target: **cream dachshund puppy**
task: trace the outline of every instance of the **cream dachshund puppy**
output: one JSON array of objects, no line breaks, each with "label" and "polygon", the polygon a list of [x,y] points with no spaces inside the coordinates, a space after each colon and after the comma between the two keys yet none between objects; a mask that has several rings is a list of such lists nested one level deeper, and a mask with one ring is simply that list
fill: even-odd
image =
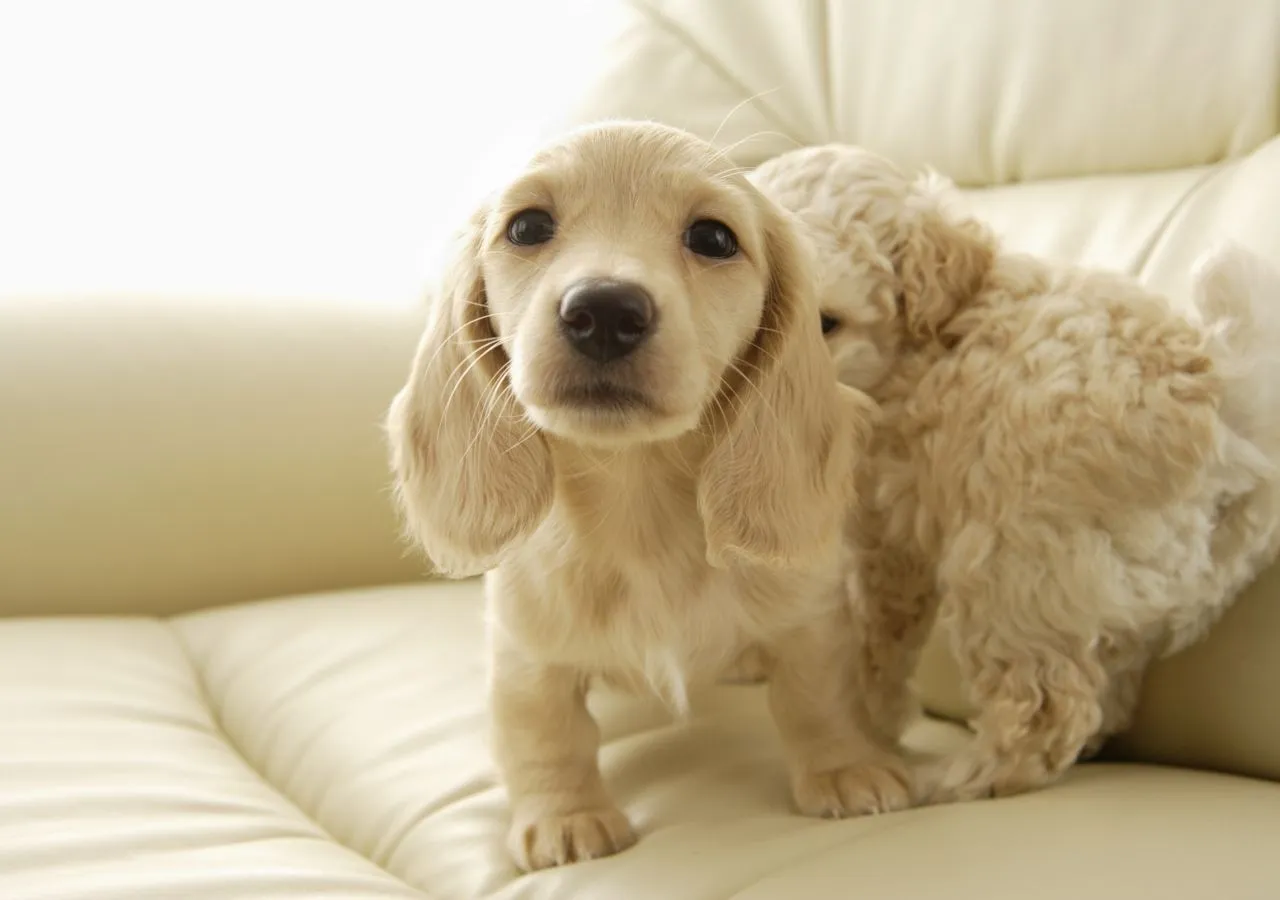
[{"label": "cream dachshund puppy", "polygon": [[769,659],[771,708],[787,755],[795,802],[805,814],[838,816],[898,808],[910,803],[906,769],[874,744],[856,719],[842,525],[852,494],[855,457],[870,438],[874,406],[864,394],[839,385],[822,337],[810,263],[789,219],[708,145],[670,127],[624,122],[588,127],[541,151],[474,215],[419,347],[408,382],[391,403],[388,431],[401,505],[413,534],[442,573],[457,576],[486,571],[494,754],[513,809],[508,845],[519,867],[531,870],[611,854],[636,840],[629,823],[605,789],[597,763],[598,731],[584,701],[592,681],[656,692],[678,710],[690,685],[718,680],[744,659]]},{"label": "cream dachshund puppy", "polygon": [[882,738],[894,740],[914,711],[907,681],[936,615],[947,633],[978,712],[973,743],[921,779],[926,801],[942,801],[1018,792],[1046,785],[1128,723],[1147,663],[1196,641],[1280,547],[1280,277],[1258,258],[1228,245],[1202,258],[1194,275],[1195,309],[1186,316],[1130,279],[1005,253],[985,227],[954,209],[955,193],[939,178],[910,179],[882,158],[849,146],[824,146],[791,152],[762,166],[751,177],[762,190],[804,220],[818,255],[823,329],[843,382],[870,394],[883,409],[870,451],[858,461],[858,502],[848,524],[858,587],[862,699]]}]

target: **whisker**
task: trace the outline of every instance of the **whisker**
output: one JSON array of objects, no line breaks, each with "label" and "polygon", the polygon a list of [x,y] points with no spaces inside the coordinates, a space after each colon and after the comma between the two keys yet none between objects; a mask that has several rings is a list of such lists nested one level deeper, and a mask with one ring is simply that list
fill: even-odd
[{"label": "whisker", "polygon": [[[738,391],[735,395],[729,398],[731,412],[735,419],[743,415],[743,410],[751,396],[744,391]],[[759,389],[744,372],[739,369],[735,363],[730,363],[728,368],[740,376],[744,383],[748,384],[759,393]],[[760,424],[758,420],[754,423],[757,441],[763,440],[763,434],[760,429]],[[728,421],[726,417],[726,428],[728,428]],[[764,395],[760,393],[762,400]]]},{"label": "whisker", "polygon": [[484,410],[480,423],[476,428],[471,439],[461,455],[461,461],[464,463],[479,439],[490,427],[490,417],[493,411],[502,400],[501,394],[504,389],[508,389],[505,374],[510,368],[510,361],[496,372],[486,384],[482,397],[482,406]]},{"label": "whisker", "polygon": [[[712,410],[718,419],[721,427],[727,433],[730,427],[729,414],[725,407],[725,399],[721,391],[717,391],[712,397]],[[709,433],[714,437],[714,423],[708,423]]]},{"label": "whisker", "polygon": [[505,452],[509,454],[523,445],[539,433],[539,429],[536,423],[529,421],[529,426],[525,433],[516,441]]},{"label": "whisker", "polygon": [[[493,318],[486,308],[485,314],[469,319],[449,333],[438,345],[432,355],[424,366],[424,370],[430,370],[443,350],[450,345],[454,339],[473,323],[485,321]],[[441,297],[438,302],[448,302],[448,297]]]},{"label": "whisker", "polygon": [[778,131],[767,130],[752,133],[723,148],[717,148],[712,158],[716,160],[730,163],[732,167],[737,167],[729,155],[749,142],[764,137],[775,137],[789,142],[793,149],[801,149],[804,145],[790,136]]},{"label": "whisker", "polygon": [[678,461],[678,468],[681,473],[691,479],[696,478],[696,474],[693,469],[692,463],[686,457],[681,449],[679,443],[672,448],[672,452],[676,461]]},{"label": "whisker", "polygon": [[758,344],[754,344],[754,349],[763,356],[775,365],[780,365],[778,357],[773,353]]},{"label": "whisker", "polygon": [[486,433],[490,424],[489,410],[494,382],[491,378],[486,384],[481,395],[481,405],[485,410],[478,424],[474,427],[472,437],[461,454],[460,464],[465,463],[480,437]]},{"label": "whisker", "polygon": [[744,107],[753,104],[758,100],[770,94],[779,91],[781,86],[776,86],[748,97],[737,104],[726,114],[708,142],[714,146],[724,128],[735,114]]},{"label": "whisker", "polygon": [[[721,421],[723,430],[722,440],[727,437],[732,428],[731,416],[735,417],[740,411],[733,402],[733,398],[727,398],[718,392],[713,402]],[[730,466],[736,465],[736,451],[733,444],[728,444],[728,451],[730,458]],[[729,402],[730,408],[726,408],[726,398]]]},{"label": "whisker", "polygon": [[[501,346],[500,341],[495,338],[484,343],[483,349],[478,352],[474,350],[468,351],[463,360],[454,368],[446,382],[446,386],[453,380],[453,386],[442,408],[440,416],[440,425],[437,431],[436,440],[439,441],[439,435],[447,416],[448,411],[466,377],[482,359],[495,349]],[[466,367],[460,374],[456,373],[464,366]]]},{"label": "whisker", "polygon": [[[738,367],[736,363],[731,363],[730,367],[745,380],[756,393],[760,402],[773,418],[775,426],[780,432],[783,428],[782,421],[776,410],[760,387]],[[762,372],[761,368],[745,360],[742,362],[758,372]],[[757,437],[763,440],[763,435],[760,431],[757,421]]]},{"label": "whisker", "polygon": [[578,478],[583,478],[606,473],[613,462],[615,462],[620,451],[616,450],[606,456],[602,456],[596,460],[594,464],[580,472],[567,476],[571,479]]},{"label": "whisker", "polygon": [[481,399],[482,415],[479,430],[484,430],[488,425],[491,416],[497,411],[499,421],[508,414],[499,410],[499,405],[508,399],[503,395],[509,393],[507,377],[511,367],[511,361],[507,360],[487,382]]}]

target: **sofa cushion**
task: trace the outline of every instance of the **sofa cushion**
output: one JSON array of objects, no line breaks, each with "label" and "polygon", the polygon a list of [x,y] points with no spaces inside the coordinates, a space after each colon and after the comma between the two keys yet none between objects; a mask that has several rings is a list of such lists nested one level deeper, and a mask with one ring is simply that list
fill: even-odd
[{"label": "sofa cushion", "polygon": [[[604,734],[603,765],[608,782],[643,836],[637,847],[617,857],[519,878],[503,853],[506,800],[495,784],[487,748],[480,585],[472,581],[405,586],[264,602],[167,619],[94,617],[0,621],[0,896],[8,900],[92,900],[273,898],[662,897],[675,900],[849,896],[1002,900],[1152,895],[1164,900],[1271,897],[1280,881],[1280,786],[1226,776],[1135,765],[1087,765],[1073,772],[1063,785],[1028,796],[840,822],[814,821],[791,814],[779,747],[759,688],[722,688],[700,696],[690,721],[676,722],[646,701],[607,695],[592,698]],[[956,728],[934,722],[913,730],[912,743],[935,751],[964,738]]]}]

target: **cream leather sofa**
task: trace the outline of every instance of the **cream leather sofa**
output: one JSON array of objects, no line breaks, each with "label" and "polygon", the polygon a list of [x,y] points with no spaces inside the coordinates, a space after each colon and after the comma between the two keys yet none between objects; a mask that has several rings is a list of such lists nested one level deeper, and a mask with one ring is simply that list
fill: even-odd
[{"label": "cream leather sofa", "polygon": [[[479,585],[423,581],[423,564],[397,542],[377,422],[406,370],[421,316],[347,303],[312,309],[249,301],[31,300],[0,304],[0,610],[0,852],[0,900],[199,900],[295,898],[889,898],[1263,900],[1280,899],[1280,671],[1280,574],[1265,575],[1205,643],[1154,672],[1135,728],[1106,762],[1078,767],[1064,784],[1033,795],[831,824],[792,816],[775,737],[756,688],[726,688],[701,698],[693,721],[673,724],[642,700],[599,697],[607,778],[644,836],[637,847],[615,858],[517,879],[503,852],[504,805],[486,751]],[[605,70],[587,75],[575,117],[653,116],[720,139],[748,166],[793,145],[844,139],[953,175],[1012,246],[1132,272],[1180,297],[1190,258],[1210,240],[1230,235],[1280,260],[1280,4],[1271,0],[830,0],[637,0],[626,9]],[[965,700],[940,645],[924,664],[919,685],[937,717],[963,718]],[[911,735],[920,747],[956,741],[960,726],[932,720]]]}]

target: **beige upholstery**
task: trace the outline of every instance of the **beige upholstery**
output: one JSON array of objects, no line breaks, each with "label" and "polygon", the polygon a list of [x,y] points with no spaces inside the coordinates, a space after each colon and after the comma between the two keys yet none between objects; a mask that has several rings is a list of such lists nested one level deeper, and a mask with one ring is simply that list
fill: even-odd
[{"label": "beige upholstery", "polygon": [[296,304],[258,300],[195,299],[163,300],[112,297],[85,299],[0,298],[0,614],[128,611],[163,613],[288,593],[418,578],[427,566],[398,544],[378,423],[404,372],[423,320],[421,311],[370,310],[358,300],[299,311]]},{"label": "beige upholstery", "polygon": [[[604,764],[620,799],[646,836],[637,848],[617,858],[516,880],[503,852],[505,805],[486,757],[478,584],[466,583],[367,590],[224,608],[165,621],[130,617],[17,620],[0,629],[0,837],[0,898],[70,900],[478,897],[661,897],[679,900],[721,897],[1063,898],[1124,896],[1264,898],[1263,886],[1280,884],[1280,786],[1167,769],[1089,766],[1060,788],[1019,799],[833,823],[791,816],[776,743],[759,690],[730,687],[700,698],[693,722],[675,725],[642,701],[597,697],[605,739]],[[916,732],[917,744],[938,748],[954,737],[935,724]]]},{"label": "beige upholstery", "polygon": [[[642,700],[598,696],[605,775],[643,835],[639,846],[615,858],[517,879],[501,847],[506,811],[486,751],[479,584],[414,582],[425,566],[398,543],[377,425],[416,340],[420,313],[352,302],[304,309],[256,299],[0,299],[0,612],[0,771],[0,900],[272,900],[276,898],[828,898],[1274,900],[1280,893],[1280,789],[1280,665],[1280,571],[1265,575],[1204,644],[1159,666],[1134,730],[1114,752],[1136,762],[1083,765],[1060,786],[1024,797],[830,824],[791,815],[776,740],[757,688],[725,688],[698,699],[692,720],[674,724]],[[1127,270],[1180,295],[1191,256],[1212,239],[1231,235],[1280,261],[1280,0],[974,0],[944,4],[929,0],[638,0],[628,5],[605,71],[587,77],[577,117],[653,115],[732,144],[744,165],[795,144],[838,139],[864,143],[910,164],[929,163],[965,182],[976,207],[1015,247]],[[966,705],[943,646],[934,645],[919,678],[933,712],[963,718]],[[911,734],[917,746],[938,749],[963,738],[962,728],[933,720]]]}]

